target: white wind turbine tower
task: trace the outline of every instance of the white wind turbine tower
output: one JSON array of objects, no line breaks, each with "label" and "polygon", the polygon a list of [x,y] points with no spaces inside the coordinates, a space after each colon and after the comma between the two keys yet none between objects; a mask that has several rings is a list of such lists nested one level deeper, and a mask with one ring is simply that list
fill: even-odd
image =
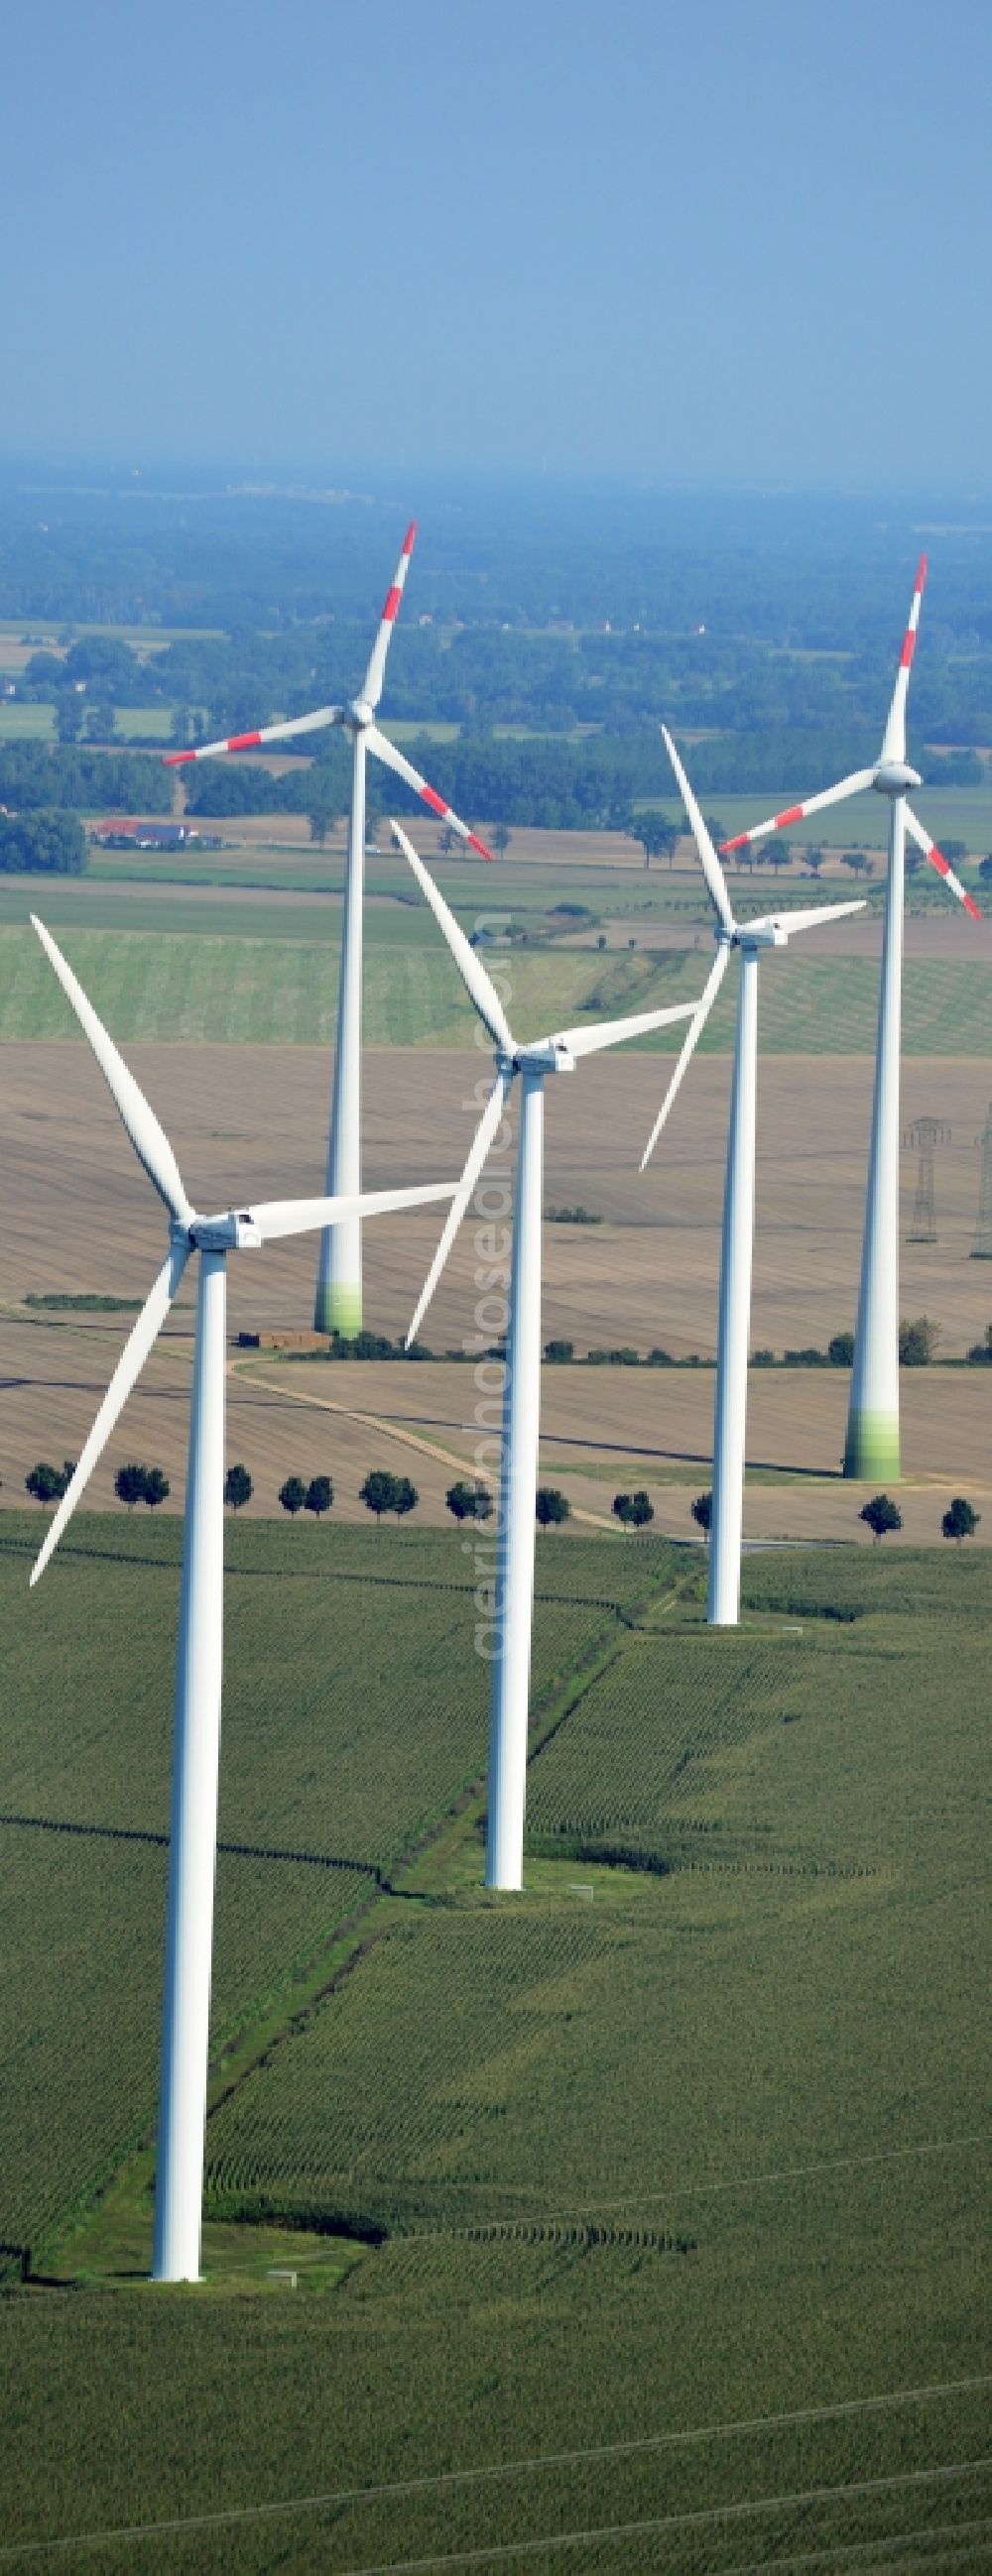
[{"label": "white wind turbine tower", "polygon": [[662,732],[679,784],[717,918],[717,953],[711,973],[642,1161],[643,1170],[665,1122],[697,1042],[719,991],[733,947],[740,952],[740,976],[723,1215],[709,1568],[708,1621],[715,1625],[738,1625],[755,1188],[758,963],[762,952],[786,946],[791,935],[863,909],[863,900],[760,917],[742,924],[735,920],[715,848],[669,733]]},{"label": "white wind turbine tower", "polygon": [[905,838],[907,831],[972,917],[981,918],[980,911],[908,804],[907,791],[921,786],[920,776],[906,762],[906,700],[928,559],[921,557],[892,698],[878,762],[720,845],[725,853],[872,787],[890,802],[889,844],[871,1139],[854,1356],[844,1460],[846,1477],[897,1480],[900,1474],[898,1342],[898,1195],[900,1130],[899,1099]]},{"label": "white wind turbine tower", "polygon": [[[339,725],[352,733],[353,771],[343,918],[333,1093],[326,1187],[333,1196],[354,1196],[361,1188],[360,1114],[362,951],[367,755],[370,751],[420,795],[432,812],[488,861],[493,856],[482,840],[466,826],[373,721],[382,693],[387,653],[403,591],[416,534],[416,522],[410,522],[394,578],[383,605],[379,627],[360,694],[346,706],[328,705],[301,717],[164,756],[167,766],[278,742],[297,735]],[[313,1317],[317,1331],[353,1336],[363,1325],[361,1216],[355,1212],[322,1231]]]},{"label": "white wind turbine tower", "polygon": [[556,1033],[521,1046],[514,1039],[494,984],[400,826],[394,820],[393,831],[438,922],[470,998],[493,1041],[496,1073],[440,1242],[407,1335],[408,1345],[416,1334],[501,1123],[515,1077],[520,1073],[522,1094],[515,1192],[500,1474],[496,1618],[500,1644],[493,1663],[485,1885],[498,1890],[519,1890],[522,1878],[539,1424],[544,1079],[575,1070],[576,1060],[691,1016],[700,1006],[692,1003]]},{"label": "white wind turbine tower", "polygon": [[194,1250],[200,1256],[175,1694],[174,1744],[153,2259],[153,2277],[161,2282],[199,2279],[221,1707],[226,1266],[226,1254],[325,1225],[353,1208],[369,1216],[454,1195],[452,1184],[386,1191],[340,1202],[331,1198],[261,1203],[203,1218],[192,1209],[166,1134],[51,936],[36,919],[34,926],[98,1060],[132,1144],[169,1215],[169,1250],[126,1346],[30,1577],[37,1582],[83,1491],[159,1333]]}]

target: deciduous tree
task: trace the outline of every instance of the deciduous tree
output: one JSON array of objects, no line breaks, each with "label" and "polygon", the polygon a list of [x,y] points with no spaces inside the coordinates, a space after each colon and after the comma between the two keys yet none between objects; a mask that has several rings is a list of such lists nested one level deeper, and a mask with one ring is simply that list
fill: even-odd
[{"label": "deciduous tree", "polygon": [[902,1515],[894,1501],[883,1492],[870,1499],[862,1508],[858,1517],[870,1527],[876,1546],[887,1532],[898,1530],[902,1527]]},{"label": "deciduous tree", "polygon": [[645,1526],[654,1519],[654,1510],[647,1493],[643,1488],[633,1493],[619,1493],[614,1498],[612,1506],[613,1513],[624,1527],[639,1528]]},{"label": "deciduous tree", "polygon": [[491,1517],[493,1510],[493,1499],[490,1489],[482,1482],[470,1482],[462,1480],[455,1483],[447,1492],[446,1501],[448,1509],[459,1523],[468,1519],[485,1520]]}]

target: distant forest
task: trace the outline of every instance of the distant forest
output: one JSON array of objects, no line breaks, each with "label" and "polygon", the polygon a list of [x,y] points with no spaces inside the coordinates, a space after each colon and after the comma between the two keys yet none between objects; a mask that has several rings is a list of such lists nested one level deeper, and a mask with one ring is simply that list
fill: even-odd
[{"label": "distant forest", "polygon": [[[464,814],[558,826],[618,821],[633,801],[672,792],[657,724],[691,740],[693,776],[706,794],[814,785],[876,752],[919,553],[928,544],[932,563],[910,710],[914,755],[924,775],[962,786],[982,784],[992,733],[992,532],[980,522],[928,530],[924,504],[879,510],[861,502],[574,494],[554,490],[428,497],[386,677],[385,720],[458,726],[459,739],[414,744],[412,756]],[[386,501],[219,491],[215,476],[194,492],[57,488],[8,469],[0,479],[0,613],[38,646],[17,677],[17,697],[53,707],[58,748],[12,744],[0,749],[0,803],[162,808],[162,770],[122,752],[117,779],[101,754],[98,779],[86,762],[85,740],[112,738],[115,707],[129,709],[129,731],[159,742],[163,725],[178,744],[241,730],[357,694],[404,525],[404,509]],[[305,742],[316,768],[277,782],[241,763],[191,778],[193,810],[207,814],[345,806],[347,745],[320,735]],[[130,628],[133,640],[78,631],[93,623]],[[148,652],[164,627],[188,631]],[[52,637],[31,636],[33,619],[55,625]]]}]

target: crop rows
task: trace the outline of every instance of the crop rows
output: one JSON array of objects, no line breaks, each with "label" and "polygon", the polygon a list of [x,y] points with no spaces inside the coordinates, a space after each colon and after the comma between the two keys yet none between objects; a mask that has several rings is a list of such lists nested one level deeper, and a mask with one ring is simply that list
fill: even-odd
[{"label": "crop rows", "polygon": [[[46,2236],[63,2213],[105,2180],[154,2119],[167,1854],[162,1844],[24,1825],[0,1825],[0,1932],[6,1969],[1,2015],[5,2097],[0,2233],[6,2245],[30,2248],[36,2263]],[[215,2041],[286,1983],[291,1964],[310,1955],[368,1891],[362,1875],[221,1855],[218,1866],[212,2025]]]},{"label": "crop rows", "polygon": [[[339,924],[329,915],[327,937],[316,941],[159,933],[151,947],[143,934],[72,929],[66,943],[71,962],[117,1039],[328,1045],[334,1038]],[[877,968],[872,958],[813,960],[797,956],[784,959],[769,978],[763,1009],[762,1044],[766,1052],[865,1053],[872,1049],[877,1009]],[[366,961],[363,1025],[370,1045],[464,1045],[471,1021],[440,948],[373,943]],[[903,1051],[913,1054],[964,1054],[980,1051],[992,1008],[992,970],[982,961],[955,963],[907,960],[903,986]],[[16,926],[0,929],[0,1017],[5,1039],[69,1038],[76,1034],[64,1001],[29,930]],[[552,1027],[570,1021],[596,994],[596,973],[587,953],[557,950],[514,956],[514,1014],[519,1026]],[[692,997],[693,952],[658,948],[642,987],[641,1010]],[[704,1051],[725,1050],[731,1043],[732,1015],[728,1005],[714,1013],[701,1041]],[[679,1041],[670,1028],[644,1042],[650,1052],[672,1053]]]},{"label": "crop rows", "polygon": [[987,1628],[992,1615],[992,1561],[985,1550],[938,1553],[937,1549],[884,1548],[869,1550],[846,1546],[746,1556],[742,1569],[742,1600],[745,1606],[794,1615],[854,1621],[876,1614],[924,1619],[933,1626],[944,1620],[976,1622]]},{"label": "crop rows", "polygon": [[[33,1526],[10,1514],[0,1550],[6,1669],[2,1908],[8,1972],[0,2021],[11,2081],[0,2166],[0,2240],[37,2247],[61,2211],[73,2207],[154,2118],[171,1751],[172,1673],[178,1590],[178,1530],[82,1519],[46,1584],[29,1596],[23,1577]],[[434,1812],[484,1765],[489,1669],[474,1652],[475,1609],[456,1537],[359,1533],[303,1533],[257,1524],[228,1532],[227,1636],[214,2001],[214,2041],[288,1988],[293,1966],[312,1959]],[[615,1616],[609,1607],[549,1600],[537,1604],[534,1669],[538,1695]],[[624,1578],[623,1549],[594,1547],[593,1592],[609,1569]]]},{"label": "crop rows", "polygon": [[554,1838],[604,1857],[652,1855],[666,1861],[687,1829],[702,1818],[712,1831],[722,1821],[718,1797],[729,1751],[780,1721],[796,1691],[798,1656],[789,1645],[703,1634],[637,1637],[592,1684],[570,1716],[530,1765],[527,1833],[544,1848],[554,1849]]},{"label": "crop rows", "polygon": [[[219,2111],[209,2126],[210,2185],[225,2205],[331,2212],[364,2230],[489,2224],[555,2216],[690,2225],[679,2184],[844,2156],[846,2149],[976,2127],[980,1817],[974,1758],[987,1698],[987,1645],[979,1630],[896,1620],[821,1626],[802,1639],[621,1634],[619,1650],[530,1763],[529,1827],[541,1851],[564,1856],[556,1893],[504,1906],[436,1903],[392,1926],[348,1982]],[[585,1861],[612,1860],[621,1872],[581,1908],[568,1880],[578,1851]],[[901,2227],[899,2194],[884,2226]]]}]

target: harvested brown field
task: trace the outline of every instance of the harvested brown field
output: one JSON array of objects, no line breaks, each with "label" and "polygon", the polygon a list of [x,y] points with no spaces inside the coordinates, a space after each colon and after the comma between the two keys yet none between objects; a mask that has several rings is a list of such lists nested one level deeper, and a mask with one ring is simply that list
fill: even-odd
[{"label": "harvested brown field", "polygon": [[[663,1531],[693,1535],[690,1502],[710,1482],[714,1370],[676,1371],[546,1365],[542,1373],[541,1469],[545,1478],[563,1486],[575,1508],[609,1517],[615,1492],[645,1486]],[[749,1537],[853,1536],[862,1493],[840,1478],[848,1383],[846,1371],[753,1371],[749,1386],[746,1528]],[[982,1537],[992,1539],[992,1377],[938,1368],[903,1372],[903,1432],[905,1487],[899,1489],[907,1536],[921,1543],[939,1536],[939,1520],[953,1492],[965,1491],[983,1512]],[[301,1362],[283,1371],[289,1383],[305,1382],[320,1393],[330,1375],[335,1394],[389,1417],[399,1431],[447,1446],[469,1461],[484,1430],[472,1420],[476,1399],[473,1369],[425,1363],[414,1373],[386,1363],[311,1365]]]},{"label": "harvested brown field", "polygon": [[[643,1177],[636,1167],[661,1097],[666,1065],[648,1057],[614,1054],[548,1085],[545,1205],[585,1205],[603,1224],[545,1228],[543,1333],[587,1346],[623,1344],[713,1355],[720,1232],[730,1059],[698,1057],[670,1128]],[[97,1069],[73,1043],[37,1042],[5,1048],[0,1141],[7,1193],[0,1263],[0,1300],[18,1305],[28,1289],[144,1293],[161,1255],[159,1209],[130,1152]],[[775,1056],[761,1065],[753,1346],[820,1346],[851,1322],[856,1298],[872,1072],[869,1060]],[[128,1059],[170,1131],[193,1201],[204,1207],[314,1190],[323,1180],[330,1064],[319,1047],[131,1047]],[[959,1357],[981,1336],[992,1307],[992,1273],[971,1258],[981,1162],[974,1141],[988,1114],[987,1060],[907,1058],[903,1071],[903,1121],[933,1112],[953,1131],[937,1158],[938,1244],[909,1244],[917,1155],[907,1145],[902,1163],[902,1310],[933,1315],[943,1329],[942,1356]],[[365,1055],[365,1175],[370,1186],[453,1175],[461,1168],[477,1114],[476,1085],[488,1083],[488,1058],[471,1052],[384,1048]],[[394,1336],[404,1329],[439,1229],[430,1212],[385,1220],[368,1233],[367,1323]],[[231,1328],[308,1323],[315,1247],[308,1240],[231,1263]],[[473,1323],[475,1257],[470,1224],[464,1228],[424,1331],[433,1348],[459,1347]]]},{"label": "harvested brown field", "polygon": [[[283,1389],[254,1388],[232,1374],[227,1395],[227,1457],[246,1464],[255,1486],[250,1512],[271,1516],[278,1511],[278,1491],[286,1476],[330,1474],[335,1485],[335,1520],[366,1521],[357,1492],[371,1466],[413,1476],[426,1518],[445,1519],[444,1494],[452,1479],[445,1462],[375,1429],[299,1401],[292,1380]],[[0,1502],[24,1507],[24,1475],[40,1458],[56,1463],[76,1457],[94,1418],[131,1319],[102,1318],[82,1327],[73,1322],[0,1319]],[[171,1487],[166,1510],[181,1509],[185,1480],[192,1351],[192,1302],[183,1296],[188,1309],[161,1338],[88,1489],[88,1500],[96,1510],[114,1506],[114,1478],[120,1464],[132,1459],[163,1468]],[[38,1509],[39,1543],[44,1520]]]},{"label": "harvested brown field", "polygon": [[[162,1257],[161,1212],[131,1153],[98,1073],[71,1043],[6,1048],[0,1139],[6,1190],[0,1297],[8,1309],[0,1341],[0,1472],[4,1501],[18,1498],[33,1460],[75,1454],[107,1381],[129,1319],[28,1320],[24,1294],[93,1291],[143,1298]],[[545,1226],[543,1335],[590,1345],[713,1355],[729,1062],[699,1058],[664,1147],[643,1179],[636,1164],[659,1099],[663,1067],[631,1055],[589,1065],[548,1089],[546,1205],[586,1204],[602,1224]],[[872,1075],[868,1060],[774,1057],[762,1066],[752,1347],[819,1347],[853,1320]],[[286,1473],[332,1472],[346,1514],[369,1464],[411,1471],[431,1515],[442,1513],[451,1460],[472,1453],[472,1369],[280,1363],[269,1357],[232,1381],[228,1456],[245,1458],[266,1508]],[[204,1208],[315,1189],[323,1176],[329,1067],[322,1049],[134,1047],[129,1059],[171,1133],[192,1198]],[[713,1373],[603,1369],[545,1370],[543,1456],[585,1511],[607,1511],[618,1482],[646,1482],[667,1528],[687,1526],[688,1499],[707,1480]],[[904,1068],[903,1117],[937,1113],[953,1132],[937,1163],[939,1244],[903,1246],[903,1312],[935,1317],[951,1359],[980,1339],[992,1312],[992,1269],[969,1258],[978,1192],[977,1134],[988,1110],[986,1061],[909,1059]],[[748,1453],[752,1466],[799,1479],[750,1489],[750,1532],[837,1533],[850,1525],[851,1489],[820,1484],[840,1456],[846,1386],[843,1372],[757,1372],[752,1375]],[[365,1164],[369,1185],[454,1173],[467,1151],[483,1057],[384,1049],[366,1057]],[[904,1371],[907,1475],[981,1497],[991,1455],[992,1372]],[[175,1328],[132,1400],[93,1498],[108,1500],[115,1466],[134,1454],[163,1465],[180,1500],[185,1454],[191,1285]],[[316,1243],[310,1238],[230,1262],[230,1332],[309,1323]],[[367,1323],[394,1338],[404,1332],[441,1223],[428,1211],[386,1219],[367,1232]],[[477,1263],[471,1225],[464,1228],[423,1334],[435,1350],[461,1349],[474,1324]],[[935,1534],[937,1487],[905,1503],[909,1534]],[[396,1425],[393,1436],[322,1411],[340,1404]],[[903,1160],[903,1235],[910,1225],[917,1159],[908,1147]],[[404,1438],[426,1443],[412,1464]]]},{"label": "harvested brown field", "polygon": [[[510,867],[530,864],[572,870],[610,870],[643,882],[648,889],[681,877],[698,880],[698,864],[692,840],[686,834],[677,845],[672,869],[657,863],[645,871],[641,848],[630,835],[602,830],[549,830],[516,823],[506,857]],[[313,851],[315,864],[329,852],[345,850],[344,823],[338,819],[322,853],[313,842],[307,815],[277,812],[222,821],[218,826],[230,846]],[[437,855],[443,826],[418,813],[416,820],[417,846],[426,858]],[[824,848],[823,875],[840,878],[853,896],[857,891],[842,861],[846,844]],[[735,886],[760,886],[767,891],[769,906],[775,901],[772,880],[735,865],[731,857],[727,869]],[[278,776],[289,770],[301,772],[311,764],[269,754],[257,762]],[[881,843],[874,853],[876,881],[885,863]],[[391,847],[387,823],[379,831],[379,849]],[[483,818],[476,825],[483,836],[492,825]],[[211,865],[223,862],[224,853],[210,853]],[[203,819],[202,829],[212,829],[208,817]]]}]

